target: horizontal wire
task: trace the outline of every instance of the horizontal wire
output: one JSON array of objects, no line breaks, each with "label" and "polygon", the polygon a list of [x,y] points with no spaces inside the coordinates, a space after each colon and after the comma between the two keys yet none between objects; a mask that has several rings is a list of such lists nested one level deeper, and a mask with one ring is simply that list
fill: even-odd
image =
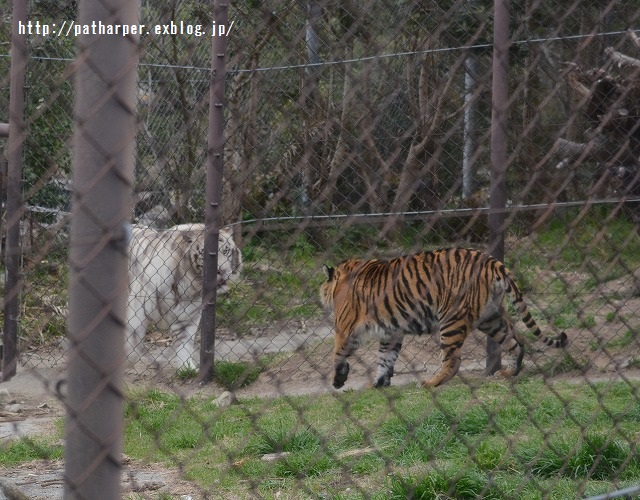
[{"label": "horizontal wire", "polygon": [[229,226],[272,223],[311,221],[326,221],[350,219],[359,219],[402,217],[415,217],[425,215],[456,216],[463,217],[486,213],[511,213],[532,210],[538,210],[548,208],[563,208],[578,207],[590,205],[620,204],[621,203],[640,202],[640,198],[632,198],[628,199],[613,199],[591,200],[522,205],[515,205],[502,208],[492,208],[488,207],[451,209],[419,211],[391,212],[385,212],[361,214],[339,214],[317,215],[273,217],[250,219],[227,224]]},{"label": "horizontal wire", "polygon": [[[229,73],[240,73],[264,71],[277,70],[310,68],[322,66],[329,66],[343,64],[349,64],[373,60],[396,57],[403,57],[424,54],[428,54],[445,52],[466,51],[493,47],[492,43],[467,45],[452,47],[401,52],[347,59],[314,63],[305,63],[283,66],[264,67],[251,69],[246,69],[228,70]],[[512,41],[510,45],[524,45],[534,43],[541,43],[555,41],[575,40],[593,37],[602,37],[625,34],[630,31],[636,32],[640,30],[627,30],[623,31],[604,32],[584,35],[572,35],[543,38],[537,38],[522,40]]]},{"label": "horizontal wire", "polygon": [[[278,70],[300,69],[345,64],[349,64],[396,57],[404,57],[422,54],[473,50],[493,47],[491,43],[467,45],[452,47],[399,52],[330,61],[326,61],[315,63],[301,63],[295,64],[252,68],[228,69],[227,74],[233,74],[255,72],[262,72]],[[576,40],[594,37],[602,37],[626,34],[631,31],[640,33],[640,29],[636,30],[602,32],[589,34],[557,36],[544,38],[540,37],[529,39],[512,41],[511,45],[521,45],[559,41]],[[140,67],[160,67],[174,69],[186,69],[200,71],[210,71],[210,67],[204,67],[185,65],[176,65],[152,63],[139,63]],[[70,62],[74,61],[74,58],[69,58],[42,56],[28,56],[32,60]],[[11,54],[0,54],[0,57],[11,58]]]}]

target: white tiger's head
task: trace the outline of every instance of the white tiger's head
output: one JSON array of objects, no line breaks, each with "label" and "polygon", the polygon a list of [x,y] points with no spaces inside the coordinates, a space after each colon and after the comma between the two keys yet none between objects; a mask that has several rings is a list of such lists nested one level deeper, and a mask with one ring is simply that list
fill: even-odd
[{"label": "white tiger's head", "polygon": [[219,233],[218,252],[218,266],[217,293],[224,293],[228,291],[228,283],[236,280],[239,276],[242,270],[242,255],[233,238],[233,232],[230,228],[226,227],[220,229]]},{"label": "white tiger's head", "polygon": [[[219,230],[218,252],[217,294],[221,294],[226,293],[229,289],[229,283],[235,281],[239,276],[242,269],[242,255],[233,238],[233,231],[229,227],[224,227]],[[200,223],[196,224],[192,223],[190,224],[182,224],[174,226],[169,229],[180,231],[187,239],[190,249],[188,253],[188,258],[190,266],[194,273],[201,278],[203,276],[204,262],[204,247],[205,225]]]}]

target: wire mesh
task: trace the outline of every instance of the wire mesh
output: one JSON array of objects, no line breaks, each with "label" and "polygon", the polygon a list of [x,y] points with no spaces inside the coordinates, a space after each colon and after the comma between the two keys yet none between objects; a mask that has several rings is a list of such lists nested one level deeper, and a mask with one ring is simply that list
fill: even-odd
[{"label": "wire mesh", "polygon": [[[603,0],[491,2],[485,0],[333,2],[231,2],[226,23],[216,23],[208,3],[181,0],[158,5],[142,1],[137,87],[128,322],[142,327],[125,326],[130,346],[124,369],[123,489],[131,498],[146,497],[155,488],[169,495],[221,498],[572,498],[634,492],[640,482],[639,432],[640,186],[640,108],[640,9],[635,3]],[[405,336],[388,388],[371,389],[379,374],[378,339],[366,340],[351,357],[346,389],[334,390],[334,317],[320,305],[319,289],[326,280],[323,269],[349,259],[387,259],[445,247],[496,249],[488,216],[504,215],[504,260],[524,294],[532,315],[545,333],[566,332],[570,344],[559,350],[540,345],[508,306],[525,348],[523,372],[510,379],[487,377],[486,335],[474,329],[465,340],[458,375],[437,389],[415,388],[415,383],[431,378],[441,364],[439,333]],[[74,90],[70,77],[77,69],[74,2],[31,1],[25,113],[28,129],[24,147],[22,243],[19,337],[21,371],[33,370],[62,401],[66,391],[52,383],[67,366],[69,214],[76,190],[72,183],[71,140],[84,126],[73,117]],[[200,387],[197,379],[205,214],[209,200],[206,192],[212,36],[226,36],[225,141],[216,303],[213,383]],[[506,206],[492,204],[492,164],[494,9],[503,7],[509,15],[506,121]],[[19,478],[19,466],[8,466],[0,444],[0,466]],[[44,35],[43,26],[60,30],[63,22],[69,36]],[[3,77],[0,99],[8,107],[8,78]],[[142,464],[162,478],[154,483],[141,473]],[[0,61],[8,76],[10,59],[7,53]]]}]

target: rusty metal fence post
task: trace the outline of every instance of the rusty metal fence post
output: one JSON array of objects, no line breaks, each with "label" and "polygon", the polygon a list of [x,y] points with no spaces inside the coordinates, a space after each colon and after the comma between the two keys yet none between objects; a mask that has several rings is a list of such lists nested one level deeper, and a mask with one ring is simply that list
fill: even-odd
[{"label": "rusty metal fence post", "polygon": [[[132,193],[135,126],[135,107],[138,36],[96,34],[80,36],[76,70],[74,161],[74,188],[69,263],[69,315],[68,322],[69,352],[65,460],[65,498],[84,499],[119,499],[123,421],[124,335],[128,281],[127,249]],[[83,0],[79,6],[79,25],[89,26],[93,23],[114,28],[138,23],[138,3],[119,0]]]},{"label": "rusty metal fence post", "polygon": [[8,157],[7,202],[7,231],[5,255],[6,277],[4,296],[4,329],[2,363],[2,380],[8,380],[16,374],[18,354],[18,325],[20,282],[20,220],[22,216],[23,206],[21,191],[23,145],[25,137],[24,106],[24,92],[27,52],[26,35],[18,29],[19,23],[25,23],[27,16],[27,0],[13,0],[13,19],[11,41],[12,58],[11,63]]},{"label": "rusty metal fence post", "polygon": [[[205,217],[206,234],[205,239],[205,257],[203,275],[203,308],[201,324],[200,370],[199,379],[203,384],[213,378],[215,338],[218,267],[218,240],[221,221],[221,207],[223,172],[224,126],[225,57],[227,45],[226,34],[218,32],[214,29],[212,34],[211,79],[209,99],[209,118],[207,164]],[[228,2],[213,1],[214,27],[227,26],[228,14]]]},{"label": "rusty metal fence post", "polygon": [[[499,260],[504,260],[504,235],[506,214],[504,210],[506,205],[507,193],[506,179],[507,157],[508,82],[509,20],[509,0],[494,0],[494,39],[492,69],[492,102],[491,131],[491,171],[490,194],[489,233],[489,252]],[[499,345],[491,338],[487,336],[487,351],[486,372],[491,375],[499,369],[501,360]]]}]

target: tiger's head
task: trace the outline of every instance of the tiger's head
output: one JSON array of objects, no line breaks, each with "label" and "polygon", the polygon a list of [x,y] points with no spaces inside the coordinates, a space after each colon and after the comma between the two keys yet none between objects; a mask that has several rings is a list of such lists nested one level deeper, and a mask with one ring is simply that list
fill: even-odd
[{"label": "tiger's head", "polygon": [[197,230],[182,228],[177,227],[181,234],[175,237],[179,247],[178,254],[181,255],[174,275],[175,281],[175,286],[183,280],[187,283],[189,292],[196,295],[201,293],[204,264],[204,241],[202,233]]},{"label": "tiger's head", "polygon": [[[223,294],[229,290],[229,283],[237,280],[242,269],[242,255],[235,243],[232,230],[227,227],[219,229],[218,251],[217,294]],[[180,231],[185,239],[190,274],[193,274],[192,279],[202,280],[204,267],[204,248],[205,228],[204,224],[196,223],[192,224],[180,224],[170,229]]]},{"label": "tiger's head", "polygon": [[335,298],[340,292],[344,293],[349,285],[349,278],[353,271],[359,269],[361,261],[358,259],[352,259],[341,262],[337,267],[322,266],[328,280],[322,284],[320,288],[320,300],[323,306],[328,310],[333,309],[335,302]]},{"label": "tiger's head", "polygon": [[229,288],[228,283],[237,280],[242,270],[242,255],[233,238],[233,232],[230,228],[226,227],[220,229],[219,233],[218,254],[218,266],[217,289],[218,294],[227,292]]},{"label": "tiger's head", "polygon": [[329,310],[333,308],[334,300],[334,292],[336,284],[335,275],[335,268],[324,265],[323,270],[326,276],[327,281],[322,284],[320,288],[320,299],[321,303],[325,309]]}]

